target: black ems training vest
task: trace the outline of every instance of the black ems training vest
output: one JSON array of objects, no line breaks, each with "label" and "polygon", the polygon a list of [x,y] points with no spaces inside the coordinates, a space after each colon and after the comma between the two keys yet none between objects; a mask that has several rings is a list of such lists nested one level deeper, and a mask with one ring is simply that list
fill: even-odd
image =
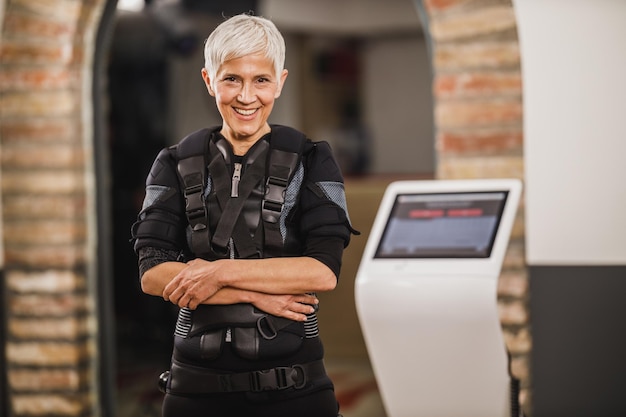
[{"label": "black ems training vest", "polygon": [[[307,140],[303,133],[286,126],[273,125],[269,142],[262,139],[253,146],[245,157],[245,170],[242,164],[231,160],[230,144],[223,138],[212,140],[219,128],[203,129],[184,138],[177,146],[178,171],[180,176],[186,205],[185,211],[190,227],[189,247],[195,256],[211,260],[227,257],[229,247],[238,258],[264,258],[281,256],[284,252],[283,238],[280,231],[280,217],[284,206],[286,189],[298,166]],[[206,186],[214,187],[214,196],[207,207]],[[262,190],[258,189],[260,181],[266,178]],[[259,219],[259,199],[261,207]],[[250,230],[258,225],[257,230]]]},{"label": "black ems training vest", "polygon": [[[280,220],[285,201],[286,190],[299,165],[307,138],[303,133],[289,127],[273,125],[269,141],[262,139],[255,143],[240,163],[234,162],[230,144],[222,137],[215,137],[219,128],[203,129],[184,138],[176,147],[177,167],[186,204],[185,209],[190,231],[189,246],[195,256],[210,260],[228,257],[243,259],[277,257],[286,251],[280,229]],[[184,339],[177,341],[177,349],[183,353],[187,344],[197,345],[189,339],[199,340],[198,348],[202,359],[209,360],[219,357],[224,340],[232,337],[232,346],[239,356],[248,359],[265,359],[292,354],[299,349],[305,335],[304,324],[258,311],[252,304],[243,303],[232,305],[201,305],[194,311],[183,308],[179,313],[176,333]]]}]

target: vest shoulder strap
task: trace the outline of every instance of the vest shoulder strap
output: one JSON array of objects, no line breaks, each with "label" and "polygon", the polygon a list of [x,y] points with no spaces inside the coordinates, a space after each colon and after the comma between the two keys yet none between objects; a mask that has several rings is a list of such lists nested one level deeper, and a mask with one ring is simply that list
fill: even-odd
[{"label": "vest shoulder strap", "polygon": [[185,213],[191,229],[191,249],[196,255],[208,253],[210,249],[210,231],[208,225],[208,214],[204,199],[203,193],[207,183],[207,169],[208,143],[212,133],[216,129],[202,129],[187,136],[179,142],[176,148],[176,154],[178,162],[177,168],[183,187],[183,193],[185,200]]},{"label": "vest shoulder strap", "polygon": [[302,133],[290,127],[278,125],[272,125],[272,135],[270,147],[269,160],[267,167],[266,190],[262,208],[262,217],[265,222],[277,223],[284,203],[286,187],[296,171],[299,162],[306,142],[306,136]]},{"label": "vest shoulder strap", "polygon": [[265,195],[262,205],[261,217],[263,222],[264,234],[263,257],[276,257],[284,254],[284,242],[280,227],[280,219],[285,200],[286,190],[298,167],[307,139],[303,133],[287,126],[273,125],[272,130],[271,146],[267,168],[265,191]]}]

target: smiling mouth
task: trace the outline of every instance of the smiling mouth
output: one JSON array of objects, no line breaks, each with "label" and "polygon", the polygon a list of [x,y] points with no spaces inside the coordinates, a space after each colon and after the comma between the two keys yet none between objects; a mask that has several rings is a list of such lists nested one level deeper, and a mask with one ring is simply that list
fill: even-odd
[{"label": "smiling mouth", "polygon": [[241,115],[245,116],[249,116],[255,113],[258,109],[246,109],[234,108],[235,112],[236,112]]}]

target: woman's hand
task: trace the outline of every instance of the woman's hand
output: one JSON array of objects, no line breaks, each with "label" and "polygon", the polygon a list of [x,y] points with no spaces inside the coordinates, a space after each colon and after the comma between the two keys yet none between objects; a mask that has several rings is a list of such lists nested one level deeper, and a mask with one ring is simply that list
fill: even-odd
[{"label": "woman's hand", "polygon": [[201,259],[195,259],[187,263],[187,266],[178,273],[165,287],[163,293],[163,298],[179,306],[194,309],[205,300],[209,298],[219,291],[222,287],[218,280],[214,263]]},{"label": "woman's hand", "polygon": [[314,296],[305,294],[299,295],[277,295],[261,293],[256,293],[252,304],[259,309],[267,313],[296,321],[306,321],[307,314],[311,314],[316,310],[315,306],[319,303],[318,299]]}]

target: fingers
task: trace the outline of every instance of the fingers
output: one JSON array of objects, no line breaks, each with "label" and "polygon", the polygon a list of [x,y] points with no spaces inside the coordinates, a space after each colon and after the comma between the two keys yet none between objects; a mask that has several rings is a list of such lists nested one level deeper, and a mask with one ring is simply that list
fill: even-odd
[{"label": "fingers", "polygon": [[182,308],[185,307],[191,307],[192,300],[192,296],[186,293],[180,286],[168,294],[164,292],[163,299]]},{"label": "fingers", "polygon": [[165,301],[169,301],[175,304],[177,304],[178,299],[183,295],[184,291],[180,288],[179,283],[179,276],[177,276],[166,285],[163,291],[163,297]]},{"label": "fingers", "polygon": [[194,272],[194,267],[200,263],[195,260],[188,262],[185,268],[179,271],[164,288],[163,295],[164,300],[173,302],[174,304],[178,304],[178,299],[187,291],[187,287],[193,284],[196,279],[196,275]]},{"label": "fingers", "polygon": [[220,289],[213,281],[212,277],[206,274],[206,270],[201,269],[205,263],[199,262],[191,261],[186,268],[180,271],[165,287],[162,295],[164,300],[172,303],[182,308],[185,307],[194,310],[205,300],[213,295]]},{"label": "fingers", "polygon": [[295,303],[293,308],[292,306],[292,311],[304,314],[310,314],[314,313],[316,309],[312,306],[308,304],[296,303]]},{"label": "fingers", "polygon": [[193,297],[189,292],[189,288],[191,281],[185,279],[184,270],[183,270],[172,279],[165,287],[163,293],[163,299],[181,307],[187,307],[191,308],[192,306],[197,307],[197,304],[193,305]]},{"label": "fingers", "polygon": [[200,303],[194,296],[193,294],[187,292],[183,292],[179,294],[177,289],[170,297],[168,301],[176,305],[181,308],[188,308],[192,310],[196,309]]},{"label": "fingers", "polygon": [[169,291],[164,291],[163,298],[168,301],[182,308],[186,307],[193,310],[197,308],[202,301],[199,297],[199,286],[195,283],[191,281],[183,281]]},{"label": "fingers", "polygon": [[163,295],[162,295],[165,301],[171,301],[175,303],[176,305],[176,302],[175,302],[177,298],[174,294],[177,289],[179,289],[179,285],[178,281],[180,280],[180,274],[176,276],[165,286],[165,287],[163,291]]},{"label": "fingers", "polygon": [[285,317],[291,320],[299,322],[303,322],[307,321],[307,316],[303,314],[297,314],[292,312]]},{"label": "fingers", "polygon": [[307,321],[307,316],[316,312],[319,301],[316,297],[305,295],[307,296],[299,296],[291,303],[289,305],[286,312],[290,319],[297,321]]},{"label": "fingers", "polygon": [[308,294],[301,294],[303,295],[294,296],[294,301],[295,301],[299,303],[311,305],[315,306],[319,304],[319,301],[316,296]]},{"label": "fingers", "polygon": [[294,309],[292,310],[288,310],[283,313],[283,316],[292,320],[299,321],[303,322],[307,320],[307,315],[313,313],[313,311],[298,311],[302,309]]}]

